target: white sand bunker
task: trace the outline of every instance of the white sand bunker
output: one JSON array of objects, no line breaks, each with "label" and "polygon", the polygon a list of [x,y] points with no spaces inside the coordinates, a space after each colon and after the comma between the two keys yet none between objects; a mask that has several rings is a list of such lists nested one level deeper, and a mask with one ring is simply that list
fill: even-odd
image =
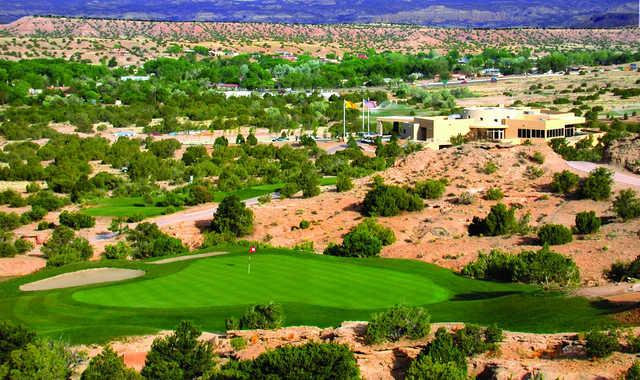
[{"label": "white sand bunker", "polygon": [[67,273],[26,284],[20,286],[20,290],[25,291],[37,291],[75,287],[79,286],[126,280],[143,276],[145,272],[141,270],[137,270],[116,268],[96,268]]},{"label": "white sand bunker", "polygon": [[191,260],[221,255],[227,254],[229,252],[210,252],[208,253],[196,254],[173,257],[156,261],[151,261],[146,264],[164,264],[182,261]]}]

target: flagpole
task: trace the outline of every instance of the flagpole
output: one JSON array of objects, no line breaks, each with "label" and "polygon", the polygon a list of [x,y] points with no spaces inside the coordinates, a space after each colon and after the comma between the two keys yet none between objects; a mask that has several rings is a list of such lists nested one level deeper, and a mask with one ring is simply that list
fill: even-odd
[{"label": "flagpole", "polygon": [[362,102],[362,132],[364,132],[365,120],[365,102],[363,97]]},{"label": "flagpole", "polygon": [[370,134],[370,101],[371,100],[367,99],[367,130],[369,136]]},{"label": "flagpole", "polygon": [[346,142],[346,100],[343,99],[343,142]]}]

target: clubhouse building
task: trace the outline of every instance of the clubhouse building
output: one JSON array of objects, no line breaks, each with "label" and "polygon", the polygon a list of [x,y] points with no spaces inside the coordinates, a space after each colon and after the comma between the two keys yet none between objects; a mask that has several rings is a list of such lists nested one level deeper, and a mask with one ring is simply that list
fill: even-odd
[{"label": "clubhouse building", "polygon": [[417,116],[390,116],[377,118],[377,128],[380,134],[384,129],[384,123],[392,124],[392,131],[400,137],[411,141],[423,143],[428,146],[435,149],[452,145],[450,139],[461,134],[469,140],[505,142],[518,144],[526,140],[536,141],[549,140],[554,138],[571,137],[575,135],[577,126],[585,123],[585,118],[576,116],[572,113],[560,112],[524,107],[473,107],[465,108],[461,114],[446,116],[423,117]]}]

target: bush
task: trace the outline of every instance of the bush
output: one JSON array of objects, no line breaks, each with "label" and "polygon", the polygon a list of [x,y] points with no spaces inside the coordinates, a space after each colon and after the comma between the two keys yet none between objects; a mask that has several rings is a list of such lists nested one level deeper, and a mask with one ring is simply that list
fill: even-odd
[{"label": "bush", "polygon": [[57,226],[48,241],[43,244],[42,251],[47,258],[47,266],[60,266],[75,262],[89,259],[93,253],[93,249],[87,240],[81,237],[76,237],[73,230],[65,226]]},{"label": "bush", "polygon": [[534,162],[539,164],[543,164],[545,160],[545,157],[541,152],[537,151],[533,153],[533,155],[529,158]]},{"label": "bush", "polygon": [[601,221],[599,217],[597,217],[594,211],[584,211],[576,214],[575,221],[575,232],[579,234],[589,234],[598,232],[601,225]]},{"label": "bush", "polygon": [[27,252],[33,249],[34,245],[30,241],[20,238],[21,239],[17,239],[14,243],[15,249],[17,253],[22,254]]},{"label": "bush", "polygon": [[13,230],[22,225],[20,216],[14,212],[8,213],[0,211],[0,230],[9,231]]},{"label": "bush", "polygon": [[252,210],[246,208],[245,204],[241,202],[239,197],[235,195],[232,195],[225,197],[218,207],[211,224],[212,231],[220,233],[230,233],[237,237],[248,235],[253,231],[253,222],[254,216]]},{"label": "bush", "polygon": [[518,223],[515,217],[515,210],[512,208],[508,209],[504,204],[498,203],[492,207],[486,218],[482,219],[478,217],[474,217],[471,224],[468,229],[470,235],[475,236],[498,236],[516,232]]},{"label": "bush", "polygon": [[472,356],[486,351],[490,348],[486,341],[482,330],[479,326],[473,325],[465,325],[465,327],[456,331],[455,332],[453,337],[455,344],[465,356]]},{"label": "bush", "polygon": [[177,327],[173,334],[163,338],[157,338],[154,340],[150,350],[147,355],[144,368],[142,369],[141,374],[144,378],[151,379],[180,379],[189,380],[199,378],[210,371],[213,366],[213,353],[211,344],[208,342],[201,342],[197,339],[201,336],[201,331],[193,326],[190,322],[182,321]]},{"label": "bush", "polygon": [[254,379],[277,379],[288,380],[307,379],[330,380],[336,379],[347,380],[355,380],[360,379],[359,369],[355,357],[347,345],[339,344],[310,342],[299,346],[285,345],[272,350],[268,350],[252,361],[231,361],[224,365],[222,369],[213,373],[209,380]]},{"label": "bush", "polygon": [[526,178],[528,178],[532,180],[535,179],[540,178],[543,174],[544,176],[544,169],[540,167],[532,166],[527,166],[527,167],[524,174]]},{"label": "bush", "polygon": [[439,179],[441,180],[427,180],[416,183],[414,190],[415,194],[419,195],[422,199],[437,199],[441,198],[445,191],[446,187],[446,180]]},{"label": "bush", "polygon": [[640,255],[632,261],[628,263],[617,262],[611,265],[611,267],[605,274],[608,279],[612,281],[618,282],[629,279],[640,278]]},{"label": "bush", "polygon": [[344,237],[342,245],[329,245],[324,253],[328,255],[351,257],[370,257],[379,255],[382,246],[389,245],[395,241],[395,236],[392,230],[378,224],[374,218],[367,218],[348,233]]},{"label": "bush", "polygon": [[471,192],[465,191],[458,196],[456,200],[456,203],[462,205],[469,205],[473,204],[474,200],[474,196]]},{"label": "bush", "polygon": [[247,343],[244,338],[240,337],[235,337],[230,340],[230,343],[232,347],[235,351],[239,351],[247,347]]},{"label": "bush", "polygon": [[488,343],[493,344],[501,342],[504,340],[504,334],[502,330],[503,329],[501,329],[495,325],[487,326],[484,332],[485,340]]},{"label": "bush", "polygon": [[597,331],[591,331],[586,336],[586,352],[589,357],[602,358],[606,357],[610,355],[619,348],[618,336],[616,332],[609,332],[605,333]]},{"label": "bush", "polygon": [[281,198],[290,198],[294,195],[300,191],[300,189],[296,183],[289,182],[291,183],[286,183],[280,190],[280,194]]},{"label": "bush", "polygon": [[114,351],[109,346],[105,346],[100,354],[97,355],[91,359],[88,366],[81,375],[81,380],[104,380],[102,379],[127,380],[142,379],[142,376],[133,369],[125,367],[123,358],[121,357]]},{"label": "bush", "polygon": [[111,260],[119,260],[126,259],[132,255],[132,250],[125,242],[119,242],[114,245],[106,245],[103,254],[103,258]]},{"label": "bush", "polygon": [[142,222],[138,224],[135,229],[131,229],[127,231],[127,241],[130,242],[132,251],[131,256],[137,259],[141,259],[153,257],[172,255],[179,255],[189,252],[179,239],[170,236],[162,232],[155,223]]},{"label": "bush", "polygon": [[568,170],[563,171],[558,173],[554,173],[552,182],[550,185],[551,189],[554,193],[563,194],[568,194],[572,192],[577,189],[580,182],[580,177],[573,173]]},{"label": "bush", "polygon": [[82,228],[89,228],[94,227],[96,222],[94,217],[77,212],[71,212],[64,210],[59,216],[59,220],[60,224],[64,225],[73,229],[78,230]]},{"label": "bush", "polygon": [[475,261],[468,264],[462,269],[462,274],[471,278],[507,282],[518,282],[538,284],[555,284],[561,286],[565,286],[577,283],[579,279],[579,271],[575,263],[572,259],[551,251],[546,246],[538,251],[526,251],[516,255],[507,254],[497,250],[493,250],[487,255],[481,253]]},{"label": "bush", "polygon": [[270,303],[265,305],[253,305],[249,307],[239,319],[239,324],[238,325],[240,329],[274,329],[282,327],[284,320],[284,313],[281,305]]},{"label": "bush", "polygon": [[540,240],[543,244],[554,245],[558,245],[565,244],[573,240],[572,235],[571,229],[559,224],[546,224],[540,228],[537,235]]},{"label": "bush", "polygon": [[308,229],[310,226],[310,222],[306,220],[302,220],[301,222],[300,220],[299,227],[301,229]]},{"label": "bush", "polygon": [[433,340],[423,349],[418,358],[423,357],[429,357],[434,363],[454,363],[459,368],[466,372],[467,368],[466,358],[464,354],[456,344],[455,344],[453,335],[449,333],[446,329],[441,327],[436,331],[434,340]]},{"label": "bush", "polygon": [[407,380],[464,380],[468,379],[466,371],[458,366],[453,362],[435,362],[428,356],[422,356],[412,361],[406,373],[405,378]]},{"label": "bush", "polygon": [[640,217],[640,201],[635,190],[627,189],[620,191],[613,202],[613,208],[617,215],[625,221]]},{"label": "bush", "polygon": [[626,380],[640,380],[640,361],[635,361],[632,365],[627,371],[624,378]]},{"label": "bush", "polygon": [[364,214],[368,216],[394,216],[400,214],[401,211],[416,211],[421,210],[424,206],[423,202],[418,195],[412,194],[406,189],[396,186],[386,185],[382,184],[376,186],[366,194],[363,205]]},{"label": "bush", "polygon": [[16,325],[7,321],[0,321],[0,374],[2,369],[1,366],[9,360],[11,352],[23,348],[28,344],[34,342],[36,336],[34,332],[21,325]]},{"label": "bush", "polygon": [[580,184],[579,192],[582,198],[595,200],[596,201],[600,201],[609,199],[611,192],[611,188],[613,181],[613,171],[600,167],[591,172],[587,178]]},{"label": "bush", "polygon": [[420,307],[396,306],[388,310],[380,313],[373,314],[369,322],[366,333],[365,338],[368,344],[373,344],[388,341],[395,342],[403,338],[416,339],[422,338],[428,335],[430,331],[430,314],[424,309]]},{"label": "bush", "polygon": [[498,167],[493,161],[490,161],[486,162],[483,168],[483,172],[488,175],[491,174],[495,173],[497,171]]},{"label": "bush", "polygon": [[353,183],[350,177],[344,173],[340,173],[337,177],[336,182],[336,188],[338,192],[345,192],[351,190],[353,187]]},{"label": "bush", "polygon": [[503,199],[504,195],[501,189],[497,188],[493,187],[495,188],[489,188],[486,193],[485,195],[485,199],[490,200],[499,200]]}]

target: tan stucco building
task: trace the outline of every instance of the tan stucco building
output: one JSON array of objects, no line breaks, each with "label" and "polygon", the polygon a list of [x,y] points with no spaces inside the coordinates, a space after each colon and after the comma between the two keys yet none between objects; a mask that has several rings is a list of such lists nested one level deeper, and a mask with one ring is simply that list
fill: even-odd
[{"label": "tan stucco building", "polygon": [[463,135],[472,140],[479,140],[502,141],[516,143],[526,140],[549,140],[555,138],[574,136],[578,125],[585,123],[585,118],[576,116],[572,113],[562,113],[526,107],[500,107],[473,107],[465,108],[461,115],[424,117],[397,116],[381,117],[377,119],[378,131],[382,133],[384,123],[393,123],[392,132],[403,138],[423,143],[435,149],[450,145],[451,137]]}]

